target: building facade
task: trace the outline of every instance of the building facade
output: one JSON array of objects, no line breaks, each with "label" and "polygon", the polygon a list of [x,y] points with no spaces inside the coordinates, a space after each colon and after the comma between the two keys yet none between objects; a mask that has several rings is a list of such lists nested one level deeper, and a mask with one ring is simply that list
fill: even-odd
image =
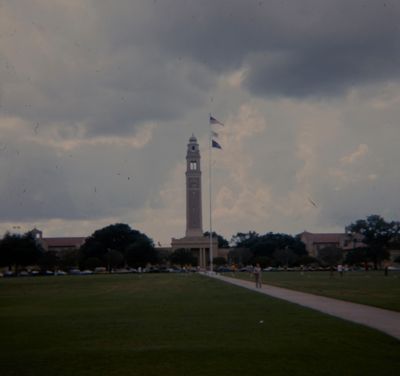
[{"label": "building facade", "polygon": [[362,235],[351,235],[344,233],[311,233],[306,231],[300,234],[300,240],[305,244],[308,254],[313,257],[318,257],[319,250],[328,247],[333,247],[342,249],[345,251],[349,251],[353,249],[365,246],[365,245],[362,241]]},{"label": "building facade", "polygon": [[43,232],[35,228],[31,232],[35,238],[37,242],[39,242],[45,251],[53,251],[57,253],[79,250],[84,243],[86,239],[85,237],[43,237]]}]

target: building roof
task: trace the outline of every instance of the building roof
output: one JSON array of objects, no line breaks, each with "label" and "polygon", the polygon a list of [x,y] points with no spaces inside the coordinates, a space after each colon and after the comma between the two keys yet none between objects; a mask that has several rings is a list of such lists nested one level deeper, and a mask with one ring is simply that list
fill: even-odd
[{"label": "building roof", "polygon": [[52,247],[56,248],[57,247],[61,248],[68,247],[79,247],[85,242],[86,238],[87,237],[55,237],[51,238],[42,238],[43,244],[44,242],[47,247]]},{"label": "building roof", "polygon": [[342,233],[313,233],[305,232],[301,235],[311,239],[315,243],[335,243],[339,242],[346,237],[346,234]]}]

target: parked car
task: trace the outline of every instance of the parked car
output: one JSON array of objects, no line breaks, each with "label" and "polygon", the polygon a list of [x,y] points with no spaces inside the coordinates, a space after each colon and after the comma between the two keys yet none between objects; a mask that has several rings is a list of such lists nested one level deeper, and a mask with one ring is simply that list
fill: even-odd
[{"label": "parked car", "polygon": [[220,273],[232,272],[232,270],[230,268],[226,267],[219,267],[215,270]]},{"label": "parked car", "polygon": [[93,271],[89,270],[85,270],[79,273],[82,275],[89,275],[93,274]]},{"label": "parked car", "polygon": [[107,273],[107,268],[103,267],[97,267],[94,269],[94,273],[98,274],[102,274]]},{"label": "parked car", "polygon": [[118,268],[120,269],[116,269],[112,272],[119,274],[125,274],[130,273],[132,272],[128,269],[124,268]]},{"label": "parked car", "polygon": [[267,267],[262,270],[268,272],[274,271],[277,271],[277,268],[271,267]]}]

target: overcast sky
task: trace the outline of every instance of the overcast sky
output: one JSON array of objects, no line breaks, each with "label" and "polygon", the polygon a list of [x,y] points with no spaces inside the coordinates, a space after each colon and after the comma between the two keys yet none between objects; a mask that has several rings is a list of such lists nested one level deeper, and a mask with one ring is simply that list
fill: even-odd
[{"label": "overcast sky", "polygon": [[169,245],[171,237],[183,237],[185,230],[185,158],[188,139],[194,133],[198,139],[202,153],[204,230],[208,229],[208,116],[209,112],[226,125],[217,129],[223,150],[213,150],[213,228],[228,239],[238,231],[279,232],[294,234],[307,230],[312,232],[343,231],[345,225],[371,214],[379,214],[388,219],[400,219],[400,2],[392,0],[268,0],[12,0],[0,0],[0,231],[27,231],[36,226],[44,231],[44,236],[87,236],[97,229],[116,222],[127,223],[164,245]]}]

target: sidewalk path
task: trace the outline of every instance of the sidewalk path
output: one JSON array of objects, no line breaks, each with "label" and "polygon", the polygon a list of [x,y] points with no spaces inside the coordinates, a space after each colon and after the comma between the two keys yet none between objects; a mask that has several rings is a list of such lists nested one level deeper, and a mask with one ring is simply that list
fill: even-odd
[{"label": "sidewalk path", "polygon": [[204,274],[210,277],[235,285],[274,297],[298,304],[302,306],[308,307],[324,313],[376,329],[400,340],[400,312],[392,311],[373,307],[315,295],[268,285],[264,285],[261,289],[255,287],[255,283],[250,281],[222,276],[217,274]]}]

